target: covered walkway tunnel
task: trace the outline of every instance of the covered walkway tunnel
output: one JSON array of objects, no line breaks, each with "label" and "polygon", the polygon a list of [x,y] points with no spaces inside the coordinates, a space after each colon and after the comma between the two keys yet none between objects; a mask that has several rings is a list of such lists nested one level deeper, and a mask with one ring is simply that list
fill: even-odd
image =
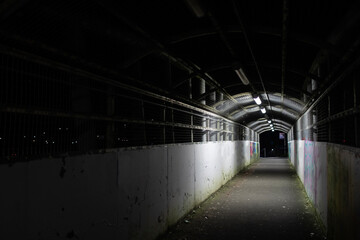
[{"label": "covered walkway tunnel", "polygon": [[[180,0],[176,1],[46,0],[3,0],[0,5],[0,237],[8,239],[156,239],[184,218],[233,178],[256,179],[258,168],[272,162],[271,157],[282,157],[279,161],[288,165],[289,175],[296,173],[319,225],[328,239],[360,240],[360,193],[360,141],[359,137],[360,67],[360,1],[345,1],[235,1]],[[271,187],[281,191],[280,186],[260,182],[252,189],[265,196]],[[233,224],[261,224],[245,213],[233,219]],[[241,197],[251,193],[251,188],[233,189],[228,194]],[[259,205],[251,205],[262,217],[261,200]],[[255,170],[252,178],[238,172]],[[287,190],[283,196],[292,198],[296,192]],[[269,171],[267,175],[275,177],[282,171]],[[238,231],[232,235],[236,238],[246,237]],[[210,239],[206,232],[199,239]],[[248,204],[239,200],[238,207]]]}]

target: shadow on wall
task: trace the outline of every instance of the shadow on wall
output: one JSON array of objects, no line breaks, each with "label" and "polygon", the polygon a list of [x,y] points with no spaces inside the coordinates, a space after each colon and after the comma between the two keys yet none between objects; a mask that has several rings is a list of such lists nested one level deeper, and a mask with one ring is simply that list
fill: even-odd
[{"label": "shadow on wall", "polygon": [[360,193],[359,189],[360,183],[360,149],[334,144],[328,143],[296,140],[289,142],[289,157],[303,183],[309,198],[315,207],[324,225],[327,229],[328,239],[333,240],[347,239],[348,240],[356,240],[360,239],[360,230],[358,226],[360,225]]},{"label": "shadow on wall", "polygon": [[101,154],[94,154],[48,159],[17,163],[11,166],[0,164],[0,188],[2,192],[0,199],[0,231],[2,239],[10,240],[27,239],[132,239],[150,240],[154,239],[213,193],[245,167],[258,159],[258,143],[247,141],[226,141],[198,144],[185,144],[161,145],[154,147],[143,147],[128,149],[117,149]]}]

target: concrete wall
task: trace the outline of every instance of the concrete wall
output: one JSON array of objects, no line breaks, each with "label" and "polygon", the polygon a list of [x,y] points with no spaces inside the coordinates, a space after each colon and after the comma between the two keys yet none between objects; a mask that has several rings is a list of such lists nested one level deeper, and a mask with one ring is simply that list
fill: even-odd
[{"label": "concrete wall", "polygon": [[143,239],[153,239],[177,221],[194,207],[203,201],[229,180],[245,166],[258,159],[259,144],[248,141],[237,141],[235,142],[213,142],[197,144],[165,145],[134,149],[116,149],[103,154],[98,154],[38,160],[24,163],[17,163],[11,166],[5,165],[0,165],[0,185],[1,189],[0,208],[0,234],[3,239]]},{"label": "concrete wall", "polygon": [[360,239],[360,230],[358,227],[360,223],[360,195],[359,191],[360,181],[360,149],[327,143],[297,140],[289,142],[289,157],[303,183],[310,200],[312,201],[328,231],[328,239]]}]

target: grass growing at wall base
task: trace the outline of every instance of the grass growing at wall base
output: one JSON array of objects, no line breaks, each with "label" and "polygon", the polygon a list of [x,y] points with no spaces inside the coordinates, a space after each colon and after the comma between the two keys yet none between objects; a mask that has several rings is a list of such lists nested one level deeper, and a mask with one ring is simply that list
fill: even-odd
[{"label": "grass growing at wall base", "polygon": [[320,229],[320,230],[324,237],[324,239],[326,239],[327,233],[327,229],[325,225],[321,219],[320,214],[311,201],[307,193],[304,185],[299,177],[296,173],[296,169],[295,168],[292,164],[290,160],[288,160],[290,164],[290,167],[294,172],[295,177],[296,175],[298,187],[300,188],[305,197],[305,203],[307,207],[315,217],[316,219],[316,221]]}]

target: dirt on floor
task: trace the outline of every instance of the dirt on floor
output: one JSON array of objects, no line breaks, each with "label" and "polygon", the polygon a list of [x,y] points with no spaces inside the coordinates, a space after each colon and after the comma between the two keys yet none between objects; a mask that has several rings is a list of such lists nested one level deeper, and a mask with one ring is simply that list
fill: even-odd
[{"label": "dirt on floor", "polygon": [[316,216],[315,211],[308,199],[304,190],[303,186],[294,170],[286,158],[262,158],[261,160],[253,164],[248,168],[241,172],[203,203],[182,219],[166,233],[159,238],[159,240],[187,240],[238,239],[248,240],[253,239],[281,239],[301,240],[305,239],[314,240],[326,239],[324,234],[323,227]]}]

